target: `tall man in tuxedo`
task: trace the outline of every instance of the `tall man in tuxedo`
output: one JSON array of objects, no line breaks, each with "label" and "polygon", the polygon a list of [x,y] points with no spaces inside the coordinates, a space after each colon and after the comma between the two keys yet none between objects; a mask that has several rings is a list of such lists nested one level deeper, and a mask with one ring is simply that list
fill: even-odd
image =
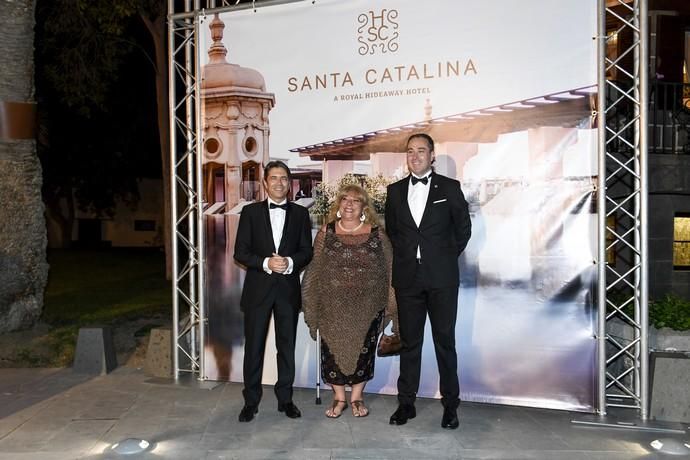
[{"label": "tall man in tuxedo", "polygon": [[298,314],[301,307],[301,294],[299,274],[312,258],[311,222],[306,208],[287,201],[290,181],[290,170],[284,162],[272,161],[265,166],[263,184],[268,195],[267,200],[250,204],[242,209],[236,238],[234,259],[247,268],[240,305],[244,315],[245,341],[243,371],[245,404],[239,415],[239,422],[250,422],[257,412],[262,393],[261,381],[266,340],[271,313],[274,317],[278,378],[274,388],[278,403],[278,410],[291,418],[298,418],[302,414],[292,401],[293,385],[295,373],[295,345]]},{"label": "tall man in tuxedo", "polygon": [[458,258],[466,246],[471,234],[471,223],[467,204],[458,181],[433,172],[434,140],[426,134],[414,134],[407,140],[407,164],[411,175],[388,186],[385,210],[386,230],[392,242],[394,251],[392,280],[398,306],[400,336],[404,345],[400,357],[400,374],[397,385],[399,406],[390,419],[390,424],[402,425],[417,415],[414,404],[419,386],[422,347],[427,313],[430,320],[440,378],[440,390],[444,409],[441,424],[443,428],[456,429],[458,425],[457,408],[459,404],[459,388],[455,342],[455,331],[459,282]]}]

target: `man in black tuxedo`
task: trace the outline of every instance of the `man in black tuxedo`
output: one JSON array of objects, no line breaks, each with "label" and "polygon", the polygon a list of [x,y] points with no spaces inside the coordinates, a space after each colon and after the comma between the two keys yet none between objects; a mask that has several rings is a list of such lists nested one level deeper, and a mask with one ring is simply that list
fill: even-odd
[{"label": "man in black tuxedo", "polygon": [[402,425],[417,415],[414,404],[419,386],[423,338],[427,313],[430,320],[440,378],[440,391],[444,408],[441,424],[443,428],[456,429],[458,425],[457,408],[459,404],[459,388],[455,342],[455,331],[459,282],[458,258],[466,246],[471,234],[471,223],[467,204],[458,181],[432,172],[434,140],[426,134],[414,134],[407,140],[407,164],[411,175],[388,186],[385,210],[386,230],[392,242],[394,251],[392,280],[398,306],[400,336],[404,345],[400,357],[400,374],[397,385],[399,406],[390,419],[390,424]]},{"label": "man in black tuxedo", "polygon": [[267,200],[250,204],[242,209],[236,238],[234,259],[247,268],[240,305],[244,315],[244,330],[245,338],[243,372],[245,404],[239,416],[239,422],[250,422],[257,412],[262,393],[261,381],[266,340],[271,313],[274,317],[278,378],[274,388],[278,403],[278,410],[291,418],[298,418],[302,414],[292,401],[293,384],[295,373],[295,345],[298,314],[301,307],[300,271],[308,264],[312,257],[311,225],[307,209],[299,205],[287,201],[290,181],[290,170],[284,162],[271,161],[264,168],[264,186],[268,195]]}]

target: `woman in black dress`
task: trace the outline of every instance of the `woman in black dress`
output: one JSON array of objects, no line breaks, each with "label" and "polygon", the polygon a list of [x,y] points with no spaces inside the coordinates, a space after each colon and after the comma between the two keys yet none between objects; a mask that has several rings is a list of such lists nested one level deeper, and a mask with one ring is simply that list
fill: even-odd
[{"label": "woman in black dress", "polygon": [[305,273],[302,285],[304,318],[314,339],[318,328],[321,339],[322,379],[333,388],[335,398],[325,414],[331,418],[338,418],[347,406],[345,386],[351,386],[350,403],[354,417],[364,417],[369,413],[362,396],[367,381],[373,378],[377,338],[390,319],[394,322],[393,329],[397,331],[397,311],[394,294],[390,284],[392,249],[389,239],[377,224],[376,216],[371,209],[368,195],[364,189],[356,185],[347,185],[340,189],[332,207],[327,224],[320,229],[314,241],[314,258]]}]

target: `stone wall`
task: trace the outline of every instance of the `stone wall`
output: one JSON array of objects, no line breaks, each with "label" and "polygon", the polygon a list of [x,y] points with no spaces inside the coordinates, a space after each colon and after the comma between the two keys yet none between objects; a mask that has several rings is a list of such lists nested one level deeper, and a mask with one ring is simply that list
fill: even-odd
[{"label": "stone wall", "polygon": [[649,189],[648,201],[649,217],[648,225],[649,287],[649,294],[652,299],[659,298],[671,292],[687,299],[690,299],[690,271],[673,270],[673,220],[676,213],[690,213],[690,155],[650,155],[648,167]]}]

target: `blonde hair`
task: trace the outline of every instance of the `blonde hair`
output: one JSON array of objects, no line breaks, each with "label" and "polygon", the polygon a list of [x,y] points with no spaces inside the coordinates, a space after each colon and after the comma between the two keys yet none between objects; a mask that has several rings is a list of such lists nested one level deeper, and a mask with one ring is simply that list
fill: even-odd
[{"label": "blonde hair", "polygon": [[344,197],[349,193],[353,193],[359,197],[363,206],[362,211],[365,216],[365,223],[375,225],[378,221],[377,217],[373,212],[370,204],[370,200],[368,194],[365,189],[358,185],[352,184],[341,186],[338,191],[329,211],[328,218],[327,220],[329,223],[338,220],[336,214]]}]

